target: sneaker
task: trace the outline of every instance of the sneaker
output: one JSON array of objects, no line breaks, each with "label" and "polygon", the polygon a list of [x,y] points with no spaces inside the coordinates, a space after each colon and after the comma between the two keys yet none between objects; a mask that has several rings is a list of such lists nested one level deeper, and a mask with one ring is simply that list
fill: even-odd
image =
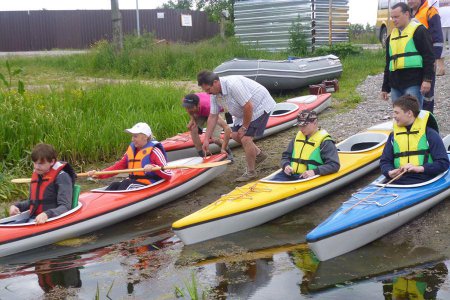
[{"label": "sneaker", "polygon": [[256,178],[257,176],[257,175],[256,171],[251,172],[247,172],[247,170],[244,174],[235,180],[237,182],[246,182]]},{"label": "sneaker", "polygon": [[266,154],[262,151],[256,156],[255,167],[259,165],[268,158],[268,155]]}]

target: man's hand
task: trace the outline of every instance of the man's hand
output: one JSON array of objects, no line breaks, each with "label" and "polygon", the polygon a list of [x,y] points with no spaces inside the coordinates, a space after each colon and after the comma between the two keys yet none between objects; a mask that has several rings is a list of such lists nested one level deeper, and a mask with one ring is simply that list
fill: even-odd
[{"label": "man's hand", "polygon": [[380,95],[382,100],[383,100],[387,101],[389,98],[389,93],[384,91],[382,91]]},{"label": "man's hand", "polygon": [[9,211],[9,215],[11,216],[15,215],[20,214],[20,212],[19,208],[14,205],[11,205]]},{"label": "man's hand", "polygon": [[36,217],[36,219],[35,220],[37,225],[46,223],[48,219],[48,217],[46,213],[44,212],[40,214]]},{"label": "man's hand", "polygon": [[428,93],[430,91],[431,87],[431,82],[427,81],[423,81],[420,89],[421,94],[424,95]]},{"label": "man's hand", "polygon": [[292,167],[290,165],[286,165],[286,167],[284,169],[285,174],[287,175],[291,175],[293,171]]},{"label": "man's hand", "polygon": [[311,177],[315,176],[314,170],[308,170],[304,172],[301,175],[301,177],[305,179]]},{"label": "man's hand", "polygon": [[207,155],[207,153],[210,153],[209,148],[209,140],[207,139],[205,139],[203,145],[202,144],[202,149],[205,155]]}]

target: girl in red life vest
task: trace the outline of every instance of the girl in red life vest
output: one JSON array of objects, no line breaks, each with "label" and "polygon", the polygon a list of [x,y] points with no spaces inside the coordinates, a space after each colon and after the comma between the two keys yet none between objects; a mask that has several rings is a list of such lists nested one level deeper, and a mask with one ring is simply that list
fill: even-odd
[{"label": "girl in red life vest", "polygon": [[34,166],[34,170],[30,187],[30,195],[28,200],[23,201],[16,203],[10,207],[10,215],[15,215],[27,210],[30,210],[30,218],[35,220],[37,224],[43,224],[50,218],[55,217],[66,212],[71,209],[72,203],[73,184],[76,176],[71,166],[64,162],[57,161],[57,154],[53,146],[46,144],[37,144],[32,151],[31,156]]},{"label": "girl in red life vest", "polygon": [[[162,167],[167,165],[167,155],[162,145],[158,142],[152,139],[152,132],[148,124],[144,123],[137,123],[131,128],[124,130],[132,135],[132,141],[122,159],[111,166],[103,170],[104,171],[129,169],[144,168],[144,172],[136,172],[130,173],[128,178],[120,182],[113,182],[106,190],[128,190],[138,188],[158,181],[163,179],[168,180],[173,176],[171,170],[165,170],[151,171],[155,167]],[[114,174],[96,176],[94,171],[88,171],[89,176],[102,179],[114,176]]]}]

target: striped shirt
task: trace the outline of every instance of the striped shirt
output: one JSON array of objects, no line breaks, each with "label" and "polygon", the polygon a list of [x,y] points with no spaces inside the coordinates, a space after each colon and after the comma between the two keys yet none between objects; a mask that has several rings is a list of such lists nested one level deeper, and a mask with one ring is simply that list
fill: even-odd
[{"label": "striped shirt", "polygon": [[218,114],[222,106],[225,111],[229,111],[235,118],[234,125],[242,125],[244,113],[243,107],[249,100],[253,106],[253,113],[251,121],[255,120],[266,112],[268,113],[272,112],[275,107],[276,103],[266,88],[257,82],[240,75],[230,75],[230,76],[219,77],[222,91],[221,95],[211,95],[211,105],[210,114]]}]

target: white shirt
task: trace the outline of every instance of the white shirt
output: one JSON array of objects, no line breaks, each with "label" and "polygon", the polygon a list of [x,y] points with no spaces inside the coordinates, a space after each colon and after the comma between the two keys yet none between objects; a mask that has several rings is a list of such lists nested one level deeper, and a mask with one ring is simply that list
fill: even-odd
[{"label": "white shirt", "polygon": [[252,121],[260,117],[264,112],[271,113],[275,107],[276,103],[266,88],[257,82],[240,75],[230,75],[230,76],[219,77],[222,91],[221,95],[211,95],[211,105],[210,114],[218,114],[221,107],[230,112],[235,118],[234,125],[242,125],[244,113],[243,106],[249,101],[252,103],[253,107]]}]

